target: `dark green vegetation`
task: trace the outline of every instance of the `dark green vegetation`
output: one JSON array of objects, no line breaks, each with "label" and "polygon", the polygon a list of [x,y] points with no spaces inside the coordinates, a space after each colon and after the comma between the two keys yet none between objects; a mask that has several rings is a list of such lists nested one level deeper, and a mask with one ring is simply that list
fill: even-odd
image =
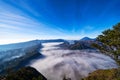
[{"label": "dark green vegetation", "polygon": [[21,69],[15,72],[13,72],[7,73],[9,74],[5,76],[0,78],[0,80],[48,80],[46,78],[35,69],[31,67],[24,67],[26,68],[21,68]]},{"label": "dark green vegetation", "polygon": [[105,53],[111,56],[115,59],[118,60],[118,58],[120,55],[120,23],[116,24],[115,27],[114,25],[112,29],[109,29],[102,32],[102,34],[97,37],[97,40],[101,42],[101,45],[95,44],[92,45],[100,50],[100,51]]},{"label": "dark green vegetation", "polygon": [[92,72],[94,73],[89,74],[89,76],[81,80],[120,80],[120,73],[119,69],[109,69],[107,70],[99,70]]}]

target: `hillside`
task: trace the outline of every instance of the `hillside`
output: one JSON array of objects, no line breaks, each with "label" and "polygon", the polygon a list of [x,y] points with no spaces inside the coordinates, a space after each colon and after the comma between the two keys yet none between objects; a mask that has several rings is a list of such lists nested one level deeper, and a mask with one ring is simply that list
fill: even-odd
[{"label": "hillside", "polygon": [[14,43],[10,44],[0,45],[0,51],[5,51],[12,50],[15,49],[13,50],[18,49],[24,48],[23,49],[34,46],[41,43],[41,41],[39,40],[32,40],[30,41],[22,42],[18,43]]},{"label": "hillside", "polygon": [[100,44],[98,41],[91,39],[93,40],[89,39],[91,40],[78,40],[72,41],[72,45],[71,42],[64,42],[61,46],[68,49],[72,50],[76,50],[89,49],[97,49],[92,46],[93,43]]},{"label": "hillside", "polygon": [[13,68],[16,69],[19,67],[23,66],[25,63],[25,61],[29,60],[35,57],[37,57],[41,55],[39,52],[39,49],[42,47],[40,42],[38,40],[35,40],[31,41],[25,42],[13,44],[4,45],[0,45],[1,50],[0,53],[0,62],[1,60],[0,65],[0,74],[6,73],[6,70],[9,69]]},{"label": "hillside", "polygon": [[80,39],[80,41],[85,41],[92,40],[96,40],[88,37],[82,37],[84,38]]},{"label": "hillside", "polygon": [[89,74],[89,76],[81,80],[120,80],[120,70],[118,69],[108,69],[106,70],[98,70],[93,72]]},{"label": "hillside", "polygon": [[22,68],[17,71],[8,73],[9,74],[5,76],[1,76],[0,79],[1,80],[47,80],[44,76],[35,69],[31,67],[25,67],[23,68]]}]

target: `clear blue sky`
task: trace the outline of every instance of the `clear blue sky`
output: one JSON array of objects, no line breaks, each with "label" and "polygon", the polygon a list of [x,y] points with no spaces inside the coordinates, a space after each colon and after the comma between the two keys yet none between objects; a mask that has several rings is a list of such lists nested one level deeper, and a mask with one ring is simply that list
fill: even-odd
[{"label": "clear blue sky", "polygon": [[115,24],[119,22],[120,20],[120,0],[0,0],[0,42],[3,43],[9,42],[20,41],[36,39],[51,39],[56,38],[75,39],[79,39],[85,36],[91,37],[93,38],[100,34],[103,30],[110,28]]}]

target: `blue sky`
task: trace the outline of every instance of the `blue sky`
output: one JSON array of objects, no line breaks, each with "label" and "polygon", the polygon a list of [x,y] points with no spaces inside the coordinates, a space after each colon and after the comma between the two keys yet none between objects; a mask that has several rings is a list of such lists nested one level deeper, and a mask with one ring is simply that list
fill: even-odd
[{"label": "blue sky", "polygon": [[38,39],[53,39],[57,38],[70,39],[79,39],[85,36],[89,36],[88,37],[94,38],[98,35],[104,30],[112,27],[112,26],[120,21],[120,0],[0,0],[0,44],[3,43],[7,43],[23,41],[27,40]]}]

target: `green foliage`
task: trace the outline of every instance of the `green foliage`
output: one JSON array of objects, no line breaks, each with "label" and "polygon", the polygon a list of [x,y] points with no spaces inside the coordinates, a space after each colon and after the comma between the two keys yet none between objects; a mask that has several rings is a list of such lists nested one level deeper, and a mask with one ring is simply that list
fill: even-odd
[{"label": "green foliage", "polygon": [[97,48],[101,51],[107,53],[114,55],[114,58],[117,59],[118,59],[118,57],[120,54],[120,23],[119,23],[116,25],[112,27],[114,28],[106,30],[102,32],[102,34],[97,37],[97,40],[101,42],[103,44],[99,45],[97,44],[93,44],[93,46]]},{"label": "green foliage", "polygon": [[107,70],[99,70],[95,71],[90,74],[89,75],[89,76],[81,80],[120,80],[120,70],[118,69],[109,69]]}]

